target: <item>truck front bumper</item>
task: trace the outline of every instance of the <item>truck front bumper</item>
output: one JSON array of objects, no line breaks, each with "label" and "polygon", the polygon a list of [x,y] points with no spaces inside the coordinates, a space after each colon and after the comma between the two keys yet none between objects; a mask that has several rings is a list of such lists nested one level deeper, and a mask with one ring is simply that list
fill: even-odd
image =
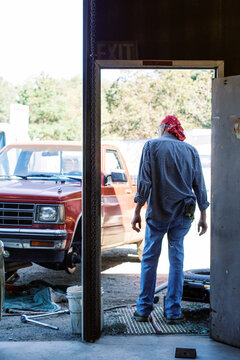
[{"label": "truck front bumper", "polygon": [[4,247],[9,253],[9,257],[4,260],[7,262],[17,261],[46,262],[59,262],[63,261],[66,252],[67,232],[66,230],[37,229],[20,229],[0,228],[0,239],[4,243]]},{"label": "truck front bumper", "polygon": [[[47,249],[53,249],[57,250],[64,249],[66,245],[67,235],[67,230],[36,229],[22,229],[0,228],[0,240],[2,240],[5,248],[9,248],[30,249],[34,248],[34,249],[38,248],[42,249],[46,248]],[[42,247],[41,245],[32,247],[31,242],[37,242],[42,243]],[[52,242],[53,246],[51,247],[43,245],[47,241]]]}]

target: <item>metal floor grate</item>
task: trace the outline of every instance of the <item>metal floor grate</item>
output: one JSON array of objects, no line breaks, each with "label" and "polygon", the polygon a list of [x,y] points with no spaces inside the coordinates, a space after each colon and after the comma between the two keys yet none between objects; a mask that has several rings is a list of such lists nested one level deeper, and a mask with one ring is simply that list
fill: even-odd
[{"label": "metal floor grate", "polygon": [[[163,308],[157,305],[152,313],[156,322],[157,326],[163,335],[166,334],[197,334],[208,335],[208,328],[198,323],[192,322],[194,321],[185,320],[179,324],[171,325],[167,324],[163,312]],[[130,335],[142,335],[157,334],[157,332],[152,324],[153,323],[138,322],[133,319],[133,314],[137,307],[127,307],[125,308],[118,308],[114,315],[118,317],[119,323],[124,324],[126,327],[125,334]]]}]

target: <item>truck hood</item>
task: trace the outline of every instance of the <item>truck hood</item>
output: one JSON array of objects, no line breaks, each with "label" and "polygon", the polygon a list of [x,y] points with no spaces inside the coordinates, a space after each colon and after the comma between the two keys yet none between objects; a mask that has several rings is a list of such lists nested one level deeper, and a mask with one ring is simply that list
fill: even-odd
[{"label": "truck hood", "polygon": [[31,199],[31,201],[44,200],[44,201],[49,200],[62,201],[67,200],[72,198],[76,198],[76,193],[79,193],[79,197],[81,197],[82,184],[78,181],[63,181],[43,180],[39,180],[9,179],[0,180],[0,201],[8,200],[12,200],[16,201],[21,200],[26,201]]}]

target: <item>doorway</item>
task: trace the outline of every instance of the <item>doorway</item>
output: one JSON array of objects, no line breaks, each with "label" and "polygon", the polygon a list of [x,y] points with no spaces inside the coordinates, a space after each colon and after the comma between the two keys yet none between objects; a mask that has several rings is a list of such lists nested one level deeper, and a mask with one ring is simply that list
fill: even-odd
[{"label": "doorway", "polygon": [[[209,201],[211,182],[210,170],[211,156],[211,79],[223,75],[223,63],[205,64],[191,66],[191,62],[170,68],[162,67],[140,67],[138,62],[129,63],[104,61],[105,62],[97,62],[97,72],[101,85],[101,108],[100,112],[102,121],[102,140],[107,143],[116,145],[120,150],[127,163],[132,181],[136,184],[136,178],[142,147],[147,139],[156,137],[156,128],[164,114],[174,114],[181,120],[185,118],[191,119],[196,114],[197,109],[190,114],[184,105],[186,100],[176,95],[177,91],[170,86],[164,86],[164,81],[180,82],[181,90],[189,91],[188,86],[184,85],[184,77],[191,78],[193,85],[195,80],[203,81],[200,88],[204,82],[209,82],[208,95],[203,102],[197,94],[200,106],[206,101],[207,112],[199,114],[196,128],[186,121],[183,126],[186,131],[187,141],[197,148],[200,155],[208,193]],[[115,276],[118,287],[117,293],[121,304],[135,302],[138,292],[140,265],[137,261],[137,254],[134,246],[130,243],[124,246],[130,258],[124,260],[123,249],[119,254],[123,261],[116,260],[117,250],[112,251],[115,263],[112,268],[103,269],[102,276],[102,282],[103,286]],[[200,268],[210,268],[210,226],[208,230],[208,234],[204,241],[197,236],[197,222],[200,216],[197,211],[195,221],[185,241],[185,270]],[[158,271],[160,284],[167,279],[168,267],[167,247],[165,241],[161,254]],[[126,288],[119,290],[119,280],[126,276],[127,273],[132,279],[131,296],[128,298]],[[163,109],[156,107],[156,92],[161,103],[161,97],[170,99]],[[111,299],[112,305],[116,305],[117,299],[107,289],[106,304],[110,306],[107,296]],[[144,108],[147,97],[151,98],[150,107],[154,104],[154,109]],[[160,78],[163,92],[161,94],[157,85]],[[103,252],[103,259],[110,254],[110,251]],[[208,224],[210,225],[210,210],[208,210]],[[138,104],[134,109],[134,100]],[[171,98],[171,91],[174,98],[173,102]],[[182,104],[179,108],[175,104]],[[113,292],[115,287],[110,287]]]}]

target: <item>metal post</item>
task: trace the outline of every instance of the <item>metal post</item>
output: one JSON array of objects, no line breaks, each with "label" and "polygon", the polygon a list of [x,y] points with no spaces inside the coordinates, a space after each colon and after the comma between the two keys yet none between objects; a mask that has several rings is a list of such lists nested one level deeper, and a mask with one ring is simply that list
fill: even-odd
[{"label": "metal post", "polygon": [[4,258],[4,246],[2,241],[0,239],[0,321],[2,317],[2,309],[4,301],[5,285],[5,275]]},{"label": "metal post", "polygon": [[100,206],[101,202],[100,161],[100,119],[96,117],[95,109],[96,105],[95,66],[94,60],[95,48],[95,0],[83,0],[83,32],[84,36],[83,43],[83,198],[82,202],[83,206],[82,237],[82,273],[83,301],[82,316],[83,320],[82,329],[82,339],[87,342],[92,342],[99,338],[101,333],[101,297],[100,274],[100,238],[101,234],[100,230],[101,218]]}]

